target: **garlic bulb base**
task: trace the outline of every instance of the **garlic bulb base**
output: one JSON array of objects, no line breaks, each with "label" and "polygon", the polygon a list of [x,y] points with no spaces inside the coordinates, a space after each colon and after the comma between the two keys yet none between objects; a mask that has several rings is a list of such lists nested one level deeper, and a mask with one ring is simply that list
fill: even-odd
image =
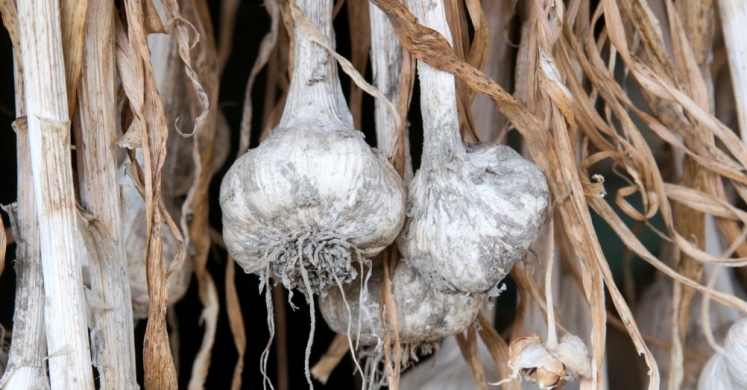
[{"label": "garlic bulb base", "polygon": [[[380,346],[363,346],[358,354],[359,360],[363,365],[364,377],[367,382],[366,390],[377,390],[388,385],[386,372],[381,369],[381,365],[385,360],[385,350]],[[408,343],[410,342],[400,343],[402,354],[402,360],[400,363],[401,372],[410,368],[420,361],[420,357],[430,355],[438,352],[440,345],[440,340],[435,341]]]},{"label": "garlic bulb base", "polygon": [[325,295],[327,290],[331,287],[339,287],[352,281],[358,275],[356,264],[361,268],[371,261],[364,259],[356,247],[338,235],[329,232],[315,233],[307,232],[299,236],[288,237],[273,244],[268,248],[267,267],[263,273],[265,280],[268,276],[281,282],[288,291],[298,287],[302,292],[311,291]]}]

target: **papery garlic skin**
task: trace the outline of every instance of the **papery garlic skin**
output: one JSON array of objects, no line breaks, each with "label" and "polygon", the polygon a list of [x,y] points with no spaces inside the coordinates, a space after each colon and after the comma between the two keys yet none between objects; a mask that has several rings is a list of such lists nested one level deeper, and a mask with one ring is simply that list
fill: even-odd
[{"label": "papery garlic skin", "polygon": [[[431,288],[426,280],[418,272],[407,265],[406,261],[400,260],[395,269],[392,281],[392,294],[396,304],[399,340],[403,344],[416,345],[438,341],[447,336],[462,332],[474,322],[482,303],[482,297],[477,295],[456,294],[444,293]],[[383,339],[384,331],[379,312],[379,293],[384,275],[380,264],[373,269],[362,303],[357,298],[362,290],[358,280],[344,286],[344,297],[340,289],[332,289],[325,297],[321,297],[319,303],[323,317],[332,330],[342,334],[348,334],[348,323],[350,322],[350,337],[357,338],[362,345],[373,346]],[[359,315],[361,320],[360,333],[358,325]],[[350,307],[349,313],[345,300]]]},{"label": "papery garlic skin", "polygon": [[454,161],[446,161],[440,166],[420,168],[411,184],[408,202],[408,219],[398,242],[400,250],[433,286],[441,290],[471,293],[484,293],[500,282],[523,256],[534,241],[544,220],[544,211],[547,206],[548,190],[546,180],[540,169],[507,146],[483,144],[467,147],[466,162],[462,156],[454,156]]},{"label": "papery garlic skin", "polygon": [[374,152],[365,142],[359,132],[341,126],[333,127],[325,122],[308,121],[274,131],[263,144],[240,157],[228,172],[221,186],[220,202],[223,211],[224,239],[231,256],[248,273],[260,273],[269,268],[271,276],[283,281],[287,288],[296,287],[303,277],[300,265],[307,271],[312,290],[319,293],[331,285],[348,282],[356,276],[355,262],[358,258],[373,256],[393,242],[404,222],[405,189],[397,173],[381,154]]}]

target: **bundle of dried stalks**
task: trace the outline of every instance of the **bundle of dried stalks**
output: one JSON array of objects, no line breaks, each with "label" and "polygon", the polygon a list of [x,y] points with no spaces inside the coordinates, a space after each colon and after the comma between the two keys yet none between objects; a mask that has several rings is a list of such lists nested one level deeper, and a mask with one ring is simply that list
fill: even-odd
[{"label": "bundle of dried stalks", "polygon": [[[747,308],[735,287],[704,286],[704,275],[737,280],[720,270],[723,266],[747,278],[747,213],[735,205],[747,200],[747,95],[744,33],[747,6],[739,0],[566,0],[537,0],[525,3],[515,68],[509,40],[513,1],[443,0],[443,6],[454,48],[440,33],[422,25],[400,0],[347,0],[352,64],[339,55],[330,41],[288,0],[266,2],[272,22],[249,78],[238,154],[248,150],[253,110],[252,87],[262,68],[269,64],[260,140],[278,125],[289,92],[296,36],[322,46],[354,79],[348,106],[355,128],[362,126],[362,90],[378,96],[375,117],[378,144],[406,182],[412,175],[406,121],[415,78],[415,59],[456,77],[456,112],[463,141],[505,141],[511,127],[523,137],[522,150],[544,171],[552,197],[548,226],[527,259],[537,272],[524,265],[511,271],[520,293],[517,317],[504,339],[482,315],[452,346],[461,350],[471,377],[480,389],[486,387],[484,364],[494,365],[502,379],[523,377],[551,387],[580,377],[580,388],[604,388],[606,324],[624,328],[648,366],[650,390],[660,386],[660,369],[668,388],[694,388],[695,378],[686,371],[703,366],[712,340]],[[118,188],[115,145],[129,149],[131,183],[144,205],[143,255],[149,305],[144,354],[146,389],[177,388],[177,379],[166,326],[167,278],[184,263],[188,246],[204,309],[205,334],[188,387],[201,388],[205,383],[219,310],[218,295],[206,265],[210,243],[208,186],[214,169],[218,129],[222,120],[217,110],[218,84],[229,54],[238,1],[224,0],[220,44],[217,49],[205,0],[163,0],[163,20],[152,0],[124,0],[118,15],[112,3],[69,1],[53,2],[0,0],[3,23],[10,33],[15,64],[19,200],[8,208],[16,245],[17,290],[14,323],[29,325],[14,328],[9,359],[0,386],[27,388],[47,383],[44,361],[48,359],[51,388],[93,388],[92,363],[104,388],[136,386],[131,294],[126,278],[125,213]],[[636,316],[648,324],[639,329],[630,306],[636,303],[630,285],[621,293],[602,249],[589,208],[606,222],[629,250],[662,273],[655,286],[640,299]],[[398,388],[401,353],[392,280],[399,254],[391,247],[382,256],[385,271],[378,299],[384,331],[385,376],[391,388]],[[234,372],[233,388],[239,388],[246,340],[230,260],[226,269],[227,307],[240,358]],[[313,374],[326,379],[352,342],[341,335]],[[623,216],[660,235],[667,250],[651,253]],[[168,32],[172,38],[169,61],[152,59],[163,52],[148,49],[148,34]],[[604,199],[604,165],[627,184],[609,200]],[[719,352],[707,369],[725,372],[736,353],[716,347]],[[726,307],[693,315],[693,307],[702,301],[702,293]],[[82,256],[89,263],[90,290],[83,289],[79,271]],[[376,91],[363,81],[370,49]],[[658,165],[662,147],[672,150],[672,170]],[[168,233],[178,242],[173,258],[163,259]],[[174,221],[167,207],[185,194],[178,220]],[[478,335],[495,361],[486,363],[478,351]],[[741,133],[727,127],[732,110]],[[74,139],[76,166],[72,166],[70,139]],[[656,230],[651,219],[662,218],[664,229]],[[654,307],[663,321],[648,321]],[[657,346],[659,365],[646,344]],[[5,234],[0,230],[0,255],[5,249]],[[607,295],[618,316],[607,313]],[[719,238],[726,248],[712,249]],[[332,98],[344,106],[340,92]],[[518,380],[503,387],[519,388]],[[718,46],[721,29],[725,48]],[[118,126],[124,135],[115,141]]]}]

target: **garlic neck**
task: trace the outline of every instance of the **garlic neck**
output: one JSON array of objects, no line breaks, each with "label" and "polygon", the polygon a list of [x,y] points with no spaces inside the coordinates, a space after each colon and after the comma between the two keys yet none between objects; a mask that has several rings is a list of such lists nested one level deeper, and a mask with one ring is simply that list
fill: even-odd
[{"label": "garlic neck", "polygon": [[[421,108],[424,131],[424,144],[421,166],[426,167],[434,167],[455,159],[466,159],[466,151],[460,136],[455,83],[454,76],[446,72],[438,70],[418,60],[418,69],[421,91]],[[409,0],[409,8],[422,24],[437,31],[442,35],[453,45],[452,39],[446,18],[443,0]]]},{"label": "garlic neck", "polygon": [[[345,125],[352,128],[352,120],[339,84],[336,62],[326,51],[323,47],[309,40],[299,27],[300,21],[296,19],[294,31],[294,69],[289,94],[279,127],[291,127],[298,123],[311,120],[318,121],[326,121],[336,125]],[[332,0],[295,0],[296,5],[307,15],[309,19],[319,30],[332,47],[334,42],[332,20]]]}]

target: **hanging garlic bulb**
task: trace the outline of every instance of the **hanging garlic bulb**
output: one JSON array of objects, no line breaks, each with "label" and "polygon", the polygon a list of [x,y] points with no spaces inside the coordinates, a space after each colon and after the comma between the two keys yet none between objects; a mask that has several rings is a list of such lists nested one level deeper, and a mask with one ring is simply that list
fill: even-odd
[{"label": "hanging garlic bulb", "polygon": [[734,390],[747,388],[747,317],[734,322],[726,338],[723,350],[718,352],[712,356],[702,371],[698,385],[698,390]]},{"label": "hanging garlic bulb", "polygon": [[[403,352],[400,366],[407,368],[419,359],[418,355],[426,355],[438,349],[439,343],[445,337],[463,332],[474,322],[483,302],[483,296],[475,294],[453,294],[433,289],[419,273],[408,265],[404,259],[400,259],[395,268],[391,282],[391,287],[397,314],[397,328],[400,345]],[[366,291],[358,279],[340,289],[333,289],[325,296],[320,297],[319,304],[324,319],[331,329],[338,333],[347,335],[363,346],[358,355],[365,359],[364,377],[368,384],[367,388],[377,389],[384,385],[385,379],[379,371],[379,364],[384,358],[384,349],[380,347],[384,339],[385,330],[381,318],[387,315],[380,312],[379,297],[385,275],[381,262],[377,262],[374,266]],[[389,336],[393,334],[392,324],[387,322]],[[362,296],[360,300],[350,298]]]},{"label": "hanging garlic bulb", "polygon": [[[398,241],[400,250],[434,287],[442,290],[472,293],[482,293],[491,289],[509,273],[514,264],[520,260],[533,242],[544,219],[543,213],[547,205],[548,190],[546,181],[540,169],[506,146],[482,144],[465,147],[460,138],[454,79],[452,75],[435,69],[418,60],[421,90],[421,106],[424,129],[424,148],[421,166],[409,188],[408,219]],[[436,29],[451,42],[442,1],[410,0],[410,8],[422,23]]]},{"label": "hanging garlic bulb", "polygon": [[[320,293],[332,285],[348,282],[356,276],[355,261],[378,253],[394,240],[404,221],[405,190],[401,180],[385,157],[373,151],[363,139],[361,133],[351,128],[350,114],[342,97],[334,62],[324,50],[308,40],[296,26],[295,37],[295,69],[285,109],[280,124],[261,145],[239,157],[222,182],[220,200],[223,212],[224,238],[229,252],[245,271],[281,280],[288,289],[303,285],[306,293]],[[297,3],[328,39],[332,36],[332,0],[304,0]]]},{"label": "hanging garlic bulb", "polygon": [[[262,287],[272,278],[290,289],[301,286],[311,310],[311,330],[305,358],[305,373],[310,387],[312,383],[308,364],[315,326],[314,294],[323,294],[332,286],[339,286],[354,279],[369,257],[374,256],[393,242],[403,225],[406,193],[400,177],[382,154],[373,151],[366,143],[361,133],[352,128],[352,117],[345,103],[337,76],[336,64],[323,48],[311,42],[302,31],[297,19],[294,35],[294,71],[284,111],[279,125],[260,146],[242,155],[228,171],[221,185],[220,200],[223,216],[223,235],[228,251],[245,272],[259,274]],[[297,4],[328,42],[332,36],[332,0],[297,0]],[[271,293],[265,289],[271,340],[274,333]],[[261,371],[266,374],[269,344],[261,359]]]},{"label": "hanging garlic bulb", "polygon": [[[398,335],[401,343],[413,345],[439,341],[444,337],[464,331],[475,319],[481,306],[482,296],[474,295],[445,293],[432,289],[424,278],[401,259],[395,268],[392,280],[392,292],[397,310]],[[332,330],[358,339],[360,344],[370,346],[375,345],[383,338],[384,330],[379,313],[379,292],[384,275],[383,267],[378,263],[374,266],[368,285],[368,290],[362,301],[350,300],[349,297],[357,297],[361,292],[361,284],[357,281],[345,286],[343,290],[333,289],[324,297],[320,297],[320,309],[325,320]],[[361,323],[356,322],[360,317]]]}]

